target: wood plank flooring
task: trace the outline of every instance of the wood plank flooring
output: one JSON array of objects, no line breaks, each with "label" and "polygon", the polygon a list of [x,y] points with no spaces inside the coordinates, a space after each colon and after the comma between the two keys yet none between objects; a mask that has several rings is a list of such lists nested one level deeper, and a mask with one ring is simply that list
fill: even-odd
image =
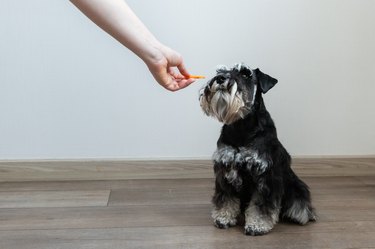
[{"label": "wood plank flooring", "polygon": [[[80,180],[113,180],[146,179],[182,179],[205,178],[212,178],[212,164],[210,160],[182,160],[152,161],[122,161],[118,160],[96,161],[27,161],[23,162],[15,161],[0,161],[0,182],[19,181],[57,181]],[[336,158],[293,158],[293,167],[298,174],[302,176],[366,176],[369,170],[373,170],[375,157],[358,158],[354,157],[345,158],[340,157]]]},{"label": "wood plank flooring", "polygon": [[223,231],[214,227],[210,218],[211,206],[210,202],[214,185],[209,161],[127,162],[33,162],[0,162],[0,249],[50,249],[125,248],[134,249],[159,248],[164,249],[189,248],[216,249],[269,248],[275,249],[296,248],[363,249],[375,248],[375,158],[342,159],[296,159],[294,166],[301,177],[310,187],[319,218],[317,222],[302,226],[285,223],[277,224],[270,234],[258,237],[245,236],[241,225]]}]

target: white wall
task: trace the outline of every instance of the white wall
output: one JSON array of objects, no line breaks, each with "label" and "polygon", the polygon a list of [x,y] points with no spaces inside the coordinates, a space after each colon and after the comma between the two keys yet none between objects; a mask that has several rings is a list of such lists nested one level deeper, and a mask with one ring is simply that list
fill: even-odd
[{"label": "white wall", "polygon": [[[142,61],[94,25],[68,1],[51,1],[45,0],[23,1],[1,0],[0,5],[0,159],[64,159],[87,158],[209,158],[213,152],[220,128],[218,122],[203,115],[198,104],[198,92],[204,81],[199,82],[183,91],[171,93],[156,85]],[[293,155],[375,155],[375,27],[375,1],[341,0],[290,0],[222,1],[128,0],[129,4],[159,40],[181,52],[191,73],[213,76],[216,64],[231,64],[242,61],[279,79],[279,84],[265,96],[267,106],[277,125],[280,139]]]}]

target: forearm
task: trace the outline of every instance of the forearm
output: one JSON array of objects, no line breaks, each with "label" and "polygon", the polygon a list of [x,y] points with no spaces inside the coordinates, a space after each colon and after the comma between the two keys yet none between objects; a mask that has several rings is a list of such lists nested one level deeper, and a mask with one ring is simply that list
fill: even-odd
[{"label": "forearm", "polygon": [[[123,0],[70,0],[75,6],[81,10],[84,14],[105,31],[141,58],[146,64],[157,82],[165,88],[171,91],[181,90],[195,81],[192,79],[187,79],[189,74],[184,65],[181,55],[175,51],[163,45],[158,41],[138,18]],[[178,68],[178,73],[173,69]]]},{"label": "forearm", "polygon": [[147,63],[160,60],[160,51],[162,46],[133,12],[127,4],[122,0],[69,0],[96,24],[125,46],[136,54],[144,61]]}]

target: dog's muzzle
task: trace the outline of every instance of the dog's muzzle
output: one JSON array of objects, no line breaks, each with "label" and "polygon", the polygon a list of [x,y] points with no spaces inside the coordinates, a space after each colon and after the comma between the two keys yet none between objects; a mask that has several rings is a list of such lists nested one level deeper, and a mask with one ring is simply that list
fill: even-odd
[{"label": "dog's muzzle", "polygon": [[221,122],[228,124],[232,123],[243,117],[247,114],[245,103],[242,98],[242,93],[238,90],[238,86],[237,82],[229,77],[226,77],[222,75],[219,75],[210,80],[206,86],[201,90],[200,99],[200,104],[203,110],[208,116],[212,116],[217,118]]}]

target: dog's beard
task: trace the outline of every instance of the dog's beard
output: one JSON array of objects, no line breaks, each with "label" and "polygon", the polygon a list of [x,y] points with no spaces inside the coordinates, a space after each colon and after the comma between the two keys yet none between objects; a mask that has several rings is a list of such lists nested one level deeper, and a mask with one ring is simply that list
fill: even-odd
[{"label": "dog's beard", "polygon": [[207,115],[215,117],[221,122],[226,124],[230,124],[236,121],[245,117],[249,113],[250,109],[243,100],[243,94],[237,90],[237,83],[235,82],[229,89],[225,86],[220,85],[214,82],[210,88],[206,93],[202,93],[200,99],[200,103],[203,110]]}]

